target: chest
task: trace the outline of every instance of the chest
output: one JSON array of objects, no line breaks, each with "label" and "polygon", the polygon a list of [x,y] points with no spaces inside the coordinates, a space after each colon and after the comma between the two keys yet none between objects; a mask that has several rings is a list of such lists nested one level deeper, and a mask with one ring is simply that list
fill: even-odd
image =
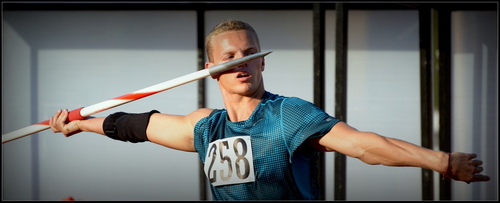
[{"label": "chest", "polygon": [[254,123],[250,126],[234,125],[223,125],[218,129],[213,131],[209,137],[211,137],[210,142],[207,147],[204,165],[205,173],[214,186],[235,184],[251,182],[258,180],[269,180],[271,176],[281,180],[277,176],[282,176],[289,173],[290,168],[288,150],[283,138],[282,133],[278,126],[263,119]]}]

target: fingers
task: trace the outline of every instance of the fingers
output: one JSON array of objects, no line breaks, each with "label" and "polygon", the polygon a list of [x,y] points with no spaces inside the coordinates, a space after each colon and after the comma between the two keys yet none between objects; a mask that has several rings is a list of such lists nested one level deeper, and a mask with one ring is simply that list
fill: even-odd
[{"label": "fingers", "polygon": [[479,173],[483,171],[485,169],[482,167],[474,167],[474,173]]},{"label": "fingers", "polygon": [[489,181],[490,179],[490,177],[485,175],[477,174],[476,175],[475,174],[470,182],[476,182],[485,181]]},{"label": "fingers", "polygon": [[480,174],[485,169],[481,166],[483,163],[483,161],[474,159],[478,157],[476,153],[461,153],[457,152],[451,154],[455,155],[451,158],[450,164],[451,162],[452,169],[450,170],[450,174],[444,174],[452,179],[457,180],[463,181],[467,183],[482,181],[489,181],[491,177],[484,175]]},{"label": "fingers", "polygon": [[478,166],[483,164],[484,163],[480,160],[471,160],[471,164],[474,166]]},{"label": "fingers", "polygon": [[61,112],[62,112],[60,108],[54,115],[54,116],[49,119],[49,124],[51,127],[51,128],[54,133],[61,132],[58,128],[58,122]]},{"label": "fingers", "polygon": [[54,116],[49,119],[49,125],[50,125],[53,132],[55,133],[62,132],[63,134],[67,134],[66,124],[66,120],[68,115],[68,111],[67,109],[63,110],[59,109],[54,115]]},{"label": "fingers", "polygon": [[57,119],[58,123],[65,124],[68,114],[68,110],[66,108],[64,111],[63,109],[60,113],[60,115]]},{"label": "fingers", "polygon": [[483,172],[484,168],[480,166],[483,164],[483,161],[479,160],[474,160],[474,158],[477,158],[477,154],[474,153],[470,153],[469,156],[469,164],[473,166],[474,169],[472,173],[473,173],[472,179],[469,181],[466,182],[468,183],[472,182],[489,181],[490,179],[490,177],[485,175],[479,174],[479,173]]},{"label": "fingers", "polygon": [[468,181],[464,181],[469,184],[472,182],[490,181],[490,177],[486,175],[478,174],[481,173],[484,169],[484,168],[479,166],[478,167],[474,167],[474,172],[473,170],[472,178]]},{"label": "fingers", "polygon": [[470,160],[470,165],[474,166],[473,167],[473,171],[472,172],[473,174],[482,172],[485,169],[479,165],[481,165],[484,163],[480,160]]}]

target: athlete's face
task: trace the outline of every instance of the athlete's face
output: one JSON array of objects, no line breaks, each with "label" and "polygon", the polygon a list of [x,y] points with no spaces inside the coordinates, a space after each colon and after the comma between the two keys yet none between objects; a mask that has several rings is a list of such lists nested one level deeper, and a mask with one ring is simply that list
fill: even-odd
[{"label": "athlete's face", "polygon": [[[239,30],[237,31],[230,31],[222,33],[213,37],[212,42],[212,47],[213,61],[206,63],[206,67],[208,68],[215,65],[236,59],[259,52],[260,48],[256,38],[252,33],[245,30]],[[251,94],[261,88],[263,88],[262,73],[264,69],[264,58],[259,58],[250,62],[219,74],[213,78],[218,78],[220,87],[229,93],[242,94]]]}]

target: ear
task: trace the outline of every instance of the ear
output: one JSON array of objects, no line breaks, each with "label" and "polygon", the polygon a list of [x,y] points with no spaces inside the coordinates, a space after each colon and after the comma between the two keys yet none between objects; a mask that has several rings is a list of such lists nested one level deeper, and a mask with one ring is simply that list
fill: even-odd
[{"label": "ear", "polygon": [[[205,69],[207,69],[213,66],[214,64],[210,62],[206,62],[205,65]],[[217,74],[213,75],[211,75],[212,79],[217,79],[219,75]]]},{"label": "ear", "polygon": [[266,59],[262,58],[261,71],[264,71],[265,69],[265,60]]}]

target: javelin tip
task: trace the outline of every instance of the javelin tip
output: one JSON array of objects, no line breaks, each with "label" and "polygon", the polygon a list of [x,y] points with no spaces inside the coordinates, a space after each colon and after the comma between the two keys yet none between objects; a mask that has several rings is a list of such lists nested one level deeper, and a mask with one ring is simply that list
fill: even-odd
[{"label": "javelin tip", "polygon": [[211,75],[228,70],[235,67],[246,63],[260,57],[263,57],[271,53],[272,51],[273,50],[269,51],[264,51],[250,55],[237,59],[220,64],[209,68],[209,72]]}]

